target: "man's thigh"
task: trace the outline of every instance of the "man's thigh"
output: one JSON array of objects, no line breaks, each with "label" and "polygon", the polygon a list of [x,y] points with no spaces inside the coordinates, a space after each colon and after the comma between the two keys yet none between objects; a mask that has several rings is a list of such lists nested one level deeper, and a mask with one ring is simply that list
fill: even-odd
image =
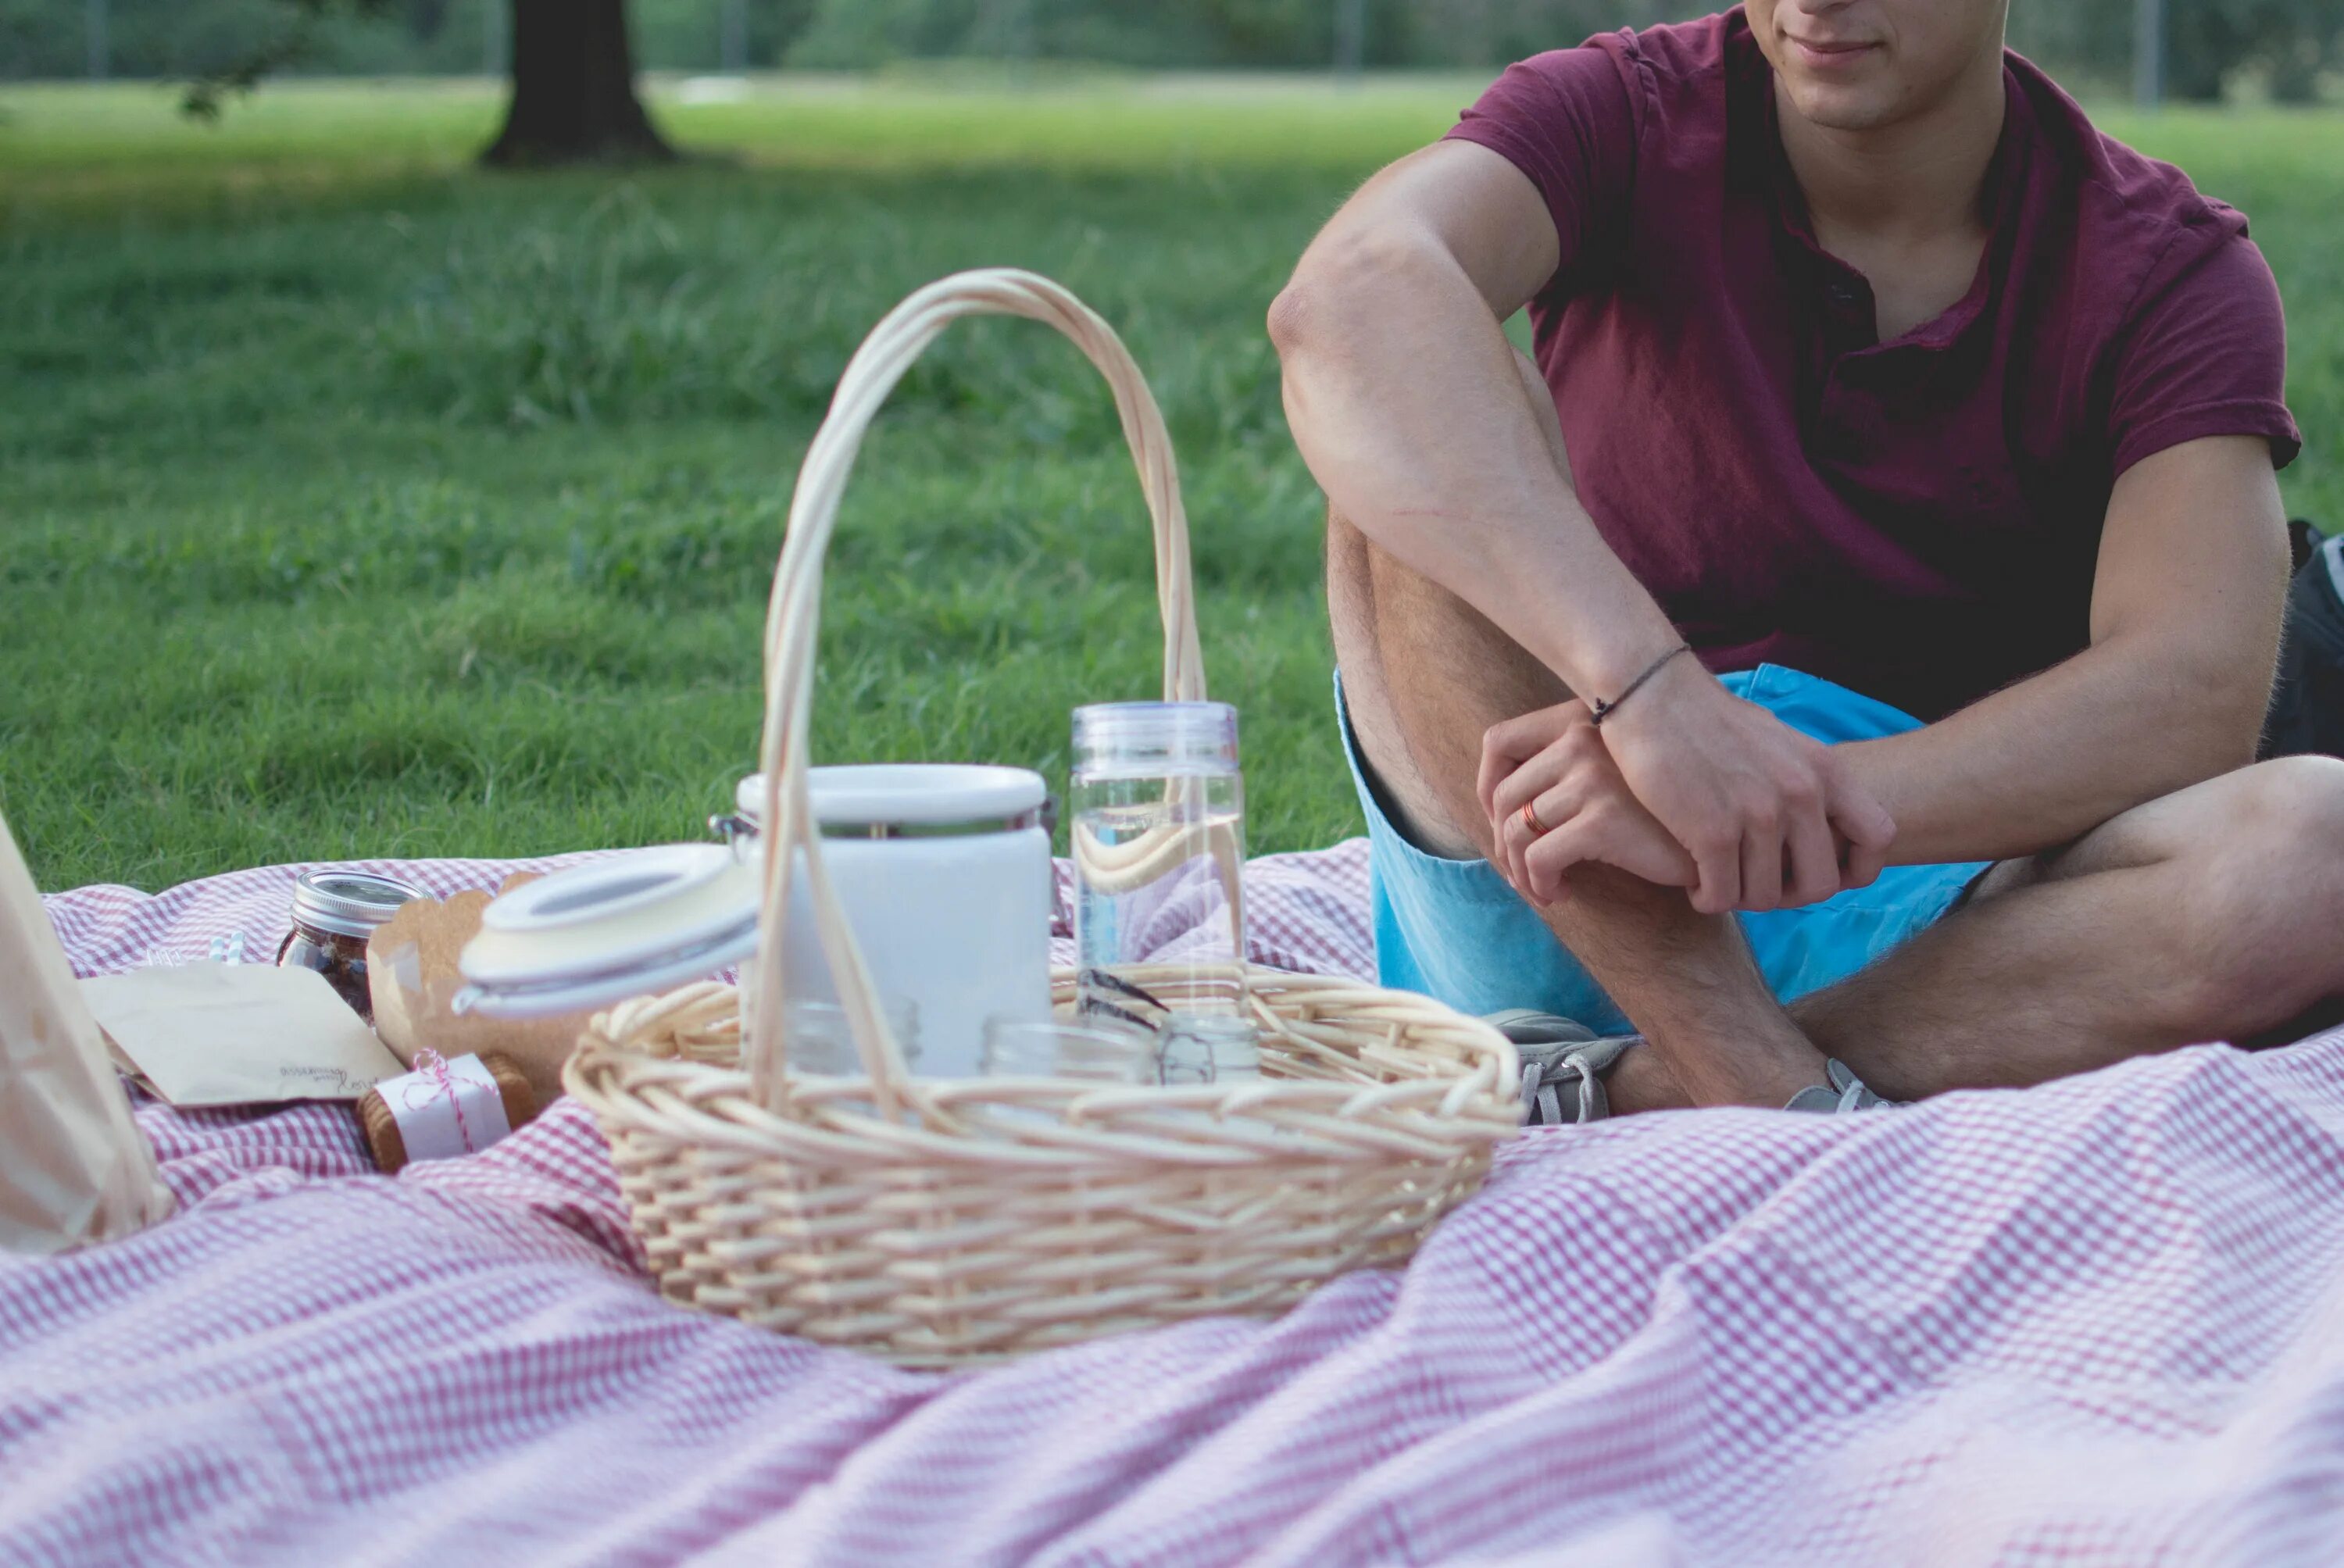
[{"label": "man's thigh", "polygon": [[2268,764],[2216,777],[2130,808],[2069,844],[2035,855],[1999,862],[1981,877],[1964,903],[1974,905],[2024,887],[2162,863],[2188,854],[2215,848],[2238,826],[2241,815],[2258,812]]},{"label": "man's thigh", "polygon": [[[2076,943],[2107,962],[2078,961],[2072,966],[2078,986],[2097,972],[2132,960],[2141,991],[2178,974],[2208,987],[2201,1037],[2226,1037],[2250,1048],[2289,1042],[2344,1020],[2344,990],[2337,986],[2331,932],[2344,920],[2344,763],[2319,757],[2288,757],[2240,768],[2127,810],[2066,846],[1995,865],[1974,890],[1960,918],[1965,938],[1991,957],[1998,943],[2017,940],[2035,956],[2059,941]],[[2009,898],[2014,892],[2056,886],[2073,889],[2076,897],[2057,906],[2065,926],[2046,926],[2044,906]]]}]

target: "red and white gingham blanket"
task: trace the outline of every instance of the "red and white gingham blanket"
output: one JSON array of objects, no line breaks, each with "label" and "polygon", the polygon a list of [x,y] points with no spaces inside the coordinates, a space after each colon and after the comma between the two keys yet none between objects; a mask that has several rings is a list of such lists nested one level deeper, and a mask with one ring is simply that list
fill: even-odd
[{"label": "red and white gingham blanket", "polygon": [[[2259,1057],[2204,1047],[2025,1093],[1959,1094],[1897,1113],[1834,1119],[1718,1110],[1527,1132],[1405,1272],[1349,1276],[1278,1321],[1216,1320],[1081,1347],[978,1375],[918,1376],[663,1304],[646,1283],[591,1120],[568,1101],[485,1155],[375,1176],[346,1109],[141,1115],[183,1211],[141,1237],[56,1260],[0,1259],[0,1562],[662,1562],[688,1555],[790,1563],[1310,1563],[1544,1559],[1604,1563],[2339,1562],[2344,1550],[2344,1033]],[[86,973],[197,957],[234,930],[263,956],[280,934],[293,868],[269,868],[147,895],[101,886],[52,898],[54,923]],[[1363,848],[1259,862],[1248,897],[1264,957],[1305,968],[1366,970]],[[504,865],[381,865],[440,891],[495,883]]]}]

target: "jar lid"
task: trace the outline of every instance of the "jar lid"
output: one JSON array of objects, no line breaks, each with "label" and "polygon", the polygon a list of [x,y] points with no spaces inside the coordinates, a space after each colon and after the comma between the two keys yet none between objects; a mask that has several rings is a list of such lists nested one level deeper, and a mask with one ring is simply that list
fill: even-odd
[{"label": "jar lid", "polygon": [[[823,766],[808,769],[809,794],[817,824],[825,836],[861,835],[865,830],[900,827],[968,832],[1009,831],[1035,824],[1048,794],[1043,775],[1029,770],[983,764],[889,764]],[[750,824],[761,826],[765,801],[765,774],[756,773],[742,780],[736,789],[736,810]]]},{"label": "jar lid", "polygon": [[369,873],[338,870],[318,870],[301,873],[297,878],[293,899],[293,917],[296,922],[328,933],[364,939],[389,921],[403,904],[425,896],[421,890],[392,878]]},{"label": "jar lid", "polygon": [[1161,776],[1167,774],[1232,774],[1238,768],[1238,714],[1234,705],[1212,702],[1147,702],[1093,704],[1075,709],[1073,716],[1074,770],[1092,778]]},{"label": "jar lid", "polygon": [[468,984],[453,1001],[456,1010],[494,1017],[541,1017],[579,1011],[658,992],[737,963],[755,951],[761,892],[756,873],[723,845],[694,843],[630,851],[579,865],[523,885],[492,901],[483,912],[481,929],[462,949],[458,966]]}]

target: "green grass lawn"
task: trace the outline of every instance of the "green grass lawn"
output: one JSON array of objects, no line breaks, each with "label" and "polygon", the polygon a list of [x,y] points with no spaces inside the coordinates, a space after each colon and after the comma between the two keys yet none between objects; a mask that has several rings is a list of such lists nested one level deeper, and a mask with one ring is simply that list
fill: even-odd
[{"label": "green grass lawn", "polygon": [[[1243,708],[1256,848],[1317,845],[1359,829],[1328,715],[1315,490],[1286,436],[1261,313],[1312,229],[1369,168],[1439,133],[1474,84],[1416,81],[1339,92],[1320,83],[1126,78],[1026,92],[809,80],[767,84],[745,102],[662,108],[679,141],[732,158],[642,176],[492,177],[467,167],[498,106],[481,86],[276,84],[214,131],[179,122],[159,88],[0,89],[0,802],[45,887],[104,879],[156,886],[248,864],[337,855],[509,855],[693,835],[755,753],[760,621],[797,459],[855,341],[901,294],[957,267],[1022,264],[1065,280],[1122,330],[1163,401],[1184,463],[1213,689]],[[1146,521],[1104,391],[1074,350],[1029,323],[959,327],[906,381],[865,450],[832,557],[817,750],[821,759],[975,758],[1063,770],[1066,709],[1079,700],[1150,695],[1158,659]],[[2329,437],[2344,420],[2344,116],[2259,112],[2115,124],[2251,214],[2291,309],[2291,396],[2313,446],[2285,481],[2296,511],[2344,522],[2344,483]]]}]

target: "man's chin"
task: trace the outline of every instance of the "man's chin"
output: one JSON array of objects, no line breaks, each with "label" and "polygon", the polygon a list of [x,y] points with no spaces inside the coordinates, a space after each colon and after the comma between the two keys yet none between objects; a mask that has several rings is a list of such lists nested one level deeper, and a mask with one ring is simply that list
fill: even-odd
[{"label": "man's chin", "polygon": [[1786,82],[1791,106],[1800,117],[1820,127],[1839,132],[1865,132],[1894,122],[1900,116],[1902,96],[1886,84],[1819,83],[1793,79]]}]

